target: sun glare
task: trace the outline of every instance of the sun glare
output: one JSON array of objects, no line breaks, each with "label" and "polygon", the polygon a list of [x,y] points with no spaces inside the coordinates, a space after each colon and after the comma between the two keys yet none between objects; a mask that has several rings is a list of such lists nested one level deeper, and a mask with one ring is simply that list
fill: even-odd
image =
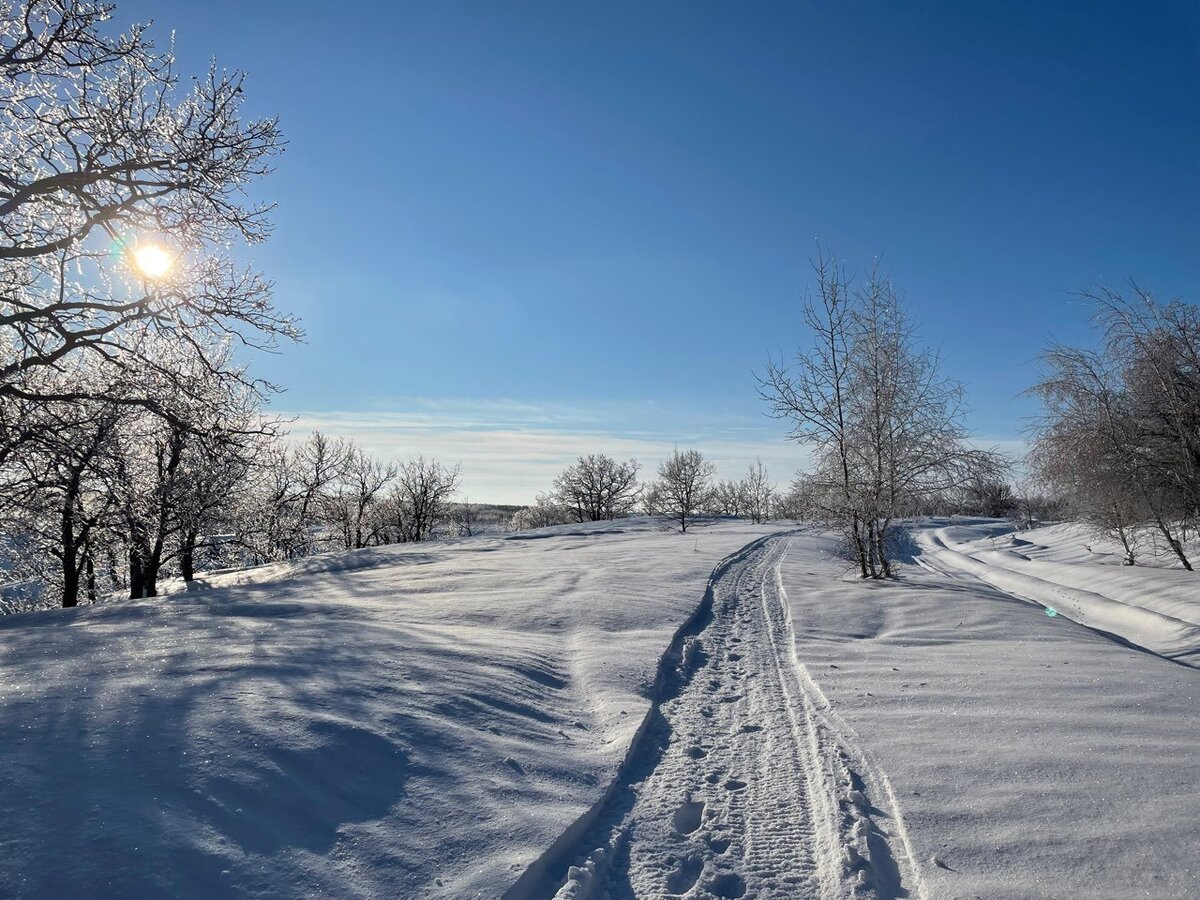
[{"label": "sun glare", "polygon": [[143,244],[136,248],[132,254],[133,267],[142,275],[148,278],[155,279],[160,278],[168,272],[172,264],[172,257],[167,251],[157,244]]}]

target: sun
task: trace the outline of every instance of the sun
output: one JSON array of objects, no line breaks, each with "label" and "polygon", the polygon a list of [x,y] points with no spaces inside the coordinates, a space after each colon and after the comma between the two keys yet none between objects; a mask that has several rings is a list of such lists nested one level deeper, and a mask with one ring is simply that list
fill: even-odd
[{"label": "sun", "polygon": [[152,279],[162,278],[170,269],[173,261],[171,255],[161,246],[151,243],[146,243],[138,246],[132,253],[132,265],[143,276]]}]

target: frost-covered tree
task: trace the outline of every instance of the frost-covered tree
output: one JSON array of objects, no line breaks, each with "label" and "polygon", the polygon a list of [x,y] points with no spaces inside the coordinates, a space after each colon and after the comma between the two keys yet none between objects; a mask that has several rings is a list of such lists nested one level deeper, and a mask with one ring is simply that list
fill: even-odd
[{"label": "frost-covered tree", "polygon": [[1097,351],[1052,344],[1043,354],[1044,375],[1031,391],[1043,401],[1044,413],[1033,429],[1032,466],[1059,495],[1066,498],[1077,516],[1122,542],[1129,565],[1135,560],[1137,529],[1151,529],[1161,535],[1184,569],[1193,569],[1183,534],[1200,519],[1200,308],[1176,300],[1164,304],[1134,283],[1127,294],[1103,288],[1082,293],[1093,305],[1103,341]]},{"label": "frost-covered tree", "polygon": [[739,486],[744,506],[743,514],[748,517],[756,524],[764,522],[770,518],[775,501],[776,493],[768,472],[762,463],[761,459],[757,459],[755,465],[751,466]]},{"label": "frost-covered tree", "polygon": [[418,456],[402,462],[398,467],[395,483],[382,508],[383,526],[390,542],[417,542],[430,540],[439,526],[446,520],[453,498],[461,482],[461,469],[459,465],[447,466],[434,459]]},{"label": "frost-covered tree", "polygon": [[6,569],[12,574],[42,583],[44,596],[66,607],[77,606],[84,591],[90,600],[95,598],[95,566],[103,530],[115,520],[116,512],[109,465],[123,411],[117,404],[96,401],[70,404],[38,404],[35,410],[38,436],[22,445],[20,452],[10,456],[4,468],[0,488],[0,531],[5,535]]},{"label": "frost-covered tree", "polygon": [[609,520],[630,514],[637,506],[639,495],[637,476],[640,466],[636,460],[620,462],[604,454],[590,454],[578,458],[577,462],[563,470],[554,480],[553,495],[557,505],[569,509],[577,522]]},{"label": "frost-covered tree", "polygon": [[673,519],[684,533],[711,504],[712,480],[716,470],[714,464],[704,458],[698,449],[681,451],[676,448],[669,457],[660,463],[653,492],[656,513]]},{"label": "frost-covered tree", "polygon": [[713,486],[709,496],[709,504],[708,511],[715,515],[736,517],[742,515],[744,511],[743,483],[731,480],[719,480]]},{"label": "frost-covered tree", "polygon": [[[235,362],[232,344],[265,347],[300,334],[294,322],[272,307],[270,285],[259,273],[235,264],[230,252],[237,241],[255,243],[269,234],[269,205],[250,201],[248,190],[283,147],[274,120],[250,120],[242,115],[243,77],[212,68],[206,77],[182,83],[169,54],[156,51],[140,26],[121,34],[107,24],[113,7],[90,0],[0,0],[0,482],[9,498],[19,483],[29,499],[24,523],[6,521],[6,545],[37,551],[63,562],[52,586],[70,606],[84,593],[90,599],[120,586],[139,596],[155,594],[159,572],[175,564],[188,575],[195,569],[195,542],[219,521],[228,521],[247,471],[248,446],[262,426],[251,406],[272,388]],[[60,499],[58,537],[41,527]],[[103,555],[105,578],[94,572]]]},{"label": "frost-covered tree", "polygon": [[[142,374],[136,385],[116,386],[109,398],[57,401],[0,398],[0,411],[14,403],[22,408],[34,436],[13,445],[0,468],[0,529],[27,553],[25,564],[43,573],[42,579],[66,606],[79,603],[82,584],[89,600],[122,587],[135,596],[155,596],[159,574],[171,562],[188,557],[200,532],[233,506],[245,470],[237,449],[263,430],[252,391],[230,391],[231,383],[209,380],[207,366],[193,355],[190,363],[177,356],[171,361],[175,371],[169,382],[158,371]],[[97,367],[86,357],[79,357],[63,373],[39,372],[40,383],[52,385],[54,377],[70,382],[63,387],[89,389]],[[139,405],[125,404],[122,389],[152,397],[170,416],[162,417]],[[60,560],[63,571],[52,575],[38,558]],[[162,347],[163,358],[182,347]],[[104,576],[95,574],[98,562],[104,562]],[[53,508],[56,525],[44,517]],[[68,571],[73,561],[81,568],[74,574]]]},{"label": "frost-covered tree", "polygon": [[508,525],[513,531],[524,531],[564,524],[573,521],[573,512],[559,504],[553,495],[543,493],[536,496],[535,503],[516,512]]},{"label": "frost-covered tree", "polygon": [[334,511],[342,536],[345,549],[358,549],[381,540],[383,528],[382,517],[375,512],[384,495],[385,490],[397,477],[397,465],[378,460],[358,447],[352,446],[343,465],[339,481],[333,486],[331,507]]},{"label": "frost-covered tree", "polygon": [[[275,121],[242,118],[243,76],[215,70],[183,87],[170,55],[155,50],[140,27],[113,37],[105,25],[113,7],[87,0],[0,0],[0,396],[65,400],[110,396],[113,384],[126,383],[121,403],[154,406],[158,397],[128,389],[139,373],[167,369],[150,349],[149,337],[165,335],[205,356],[214,338],[228,337],[257,346],[299,334],[292,320],[272,309],[270,285],[256,272],[239,269],[225,250],[236,237],[254,243],[267,236],[269,206],[247,203],[246,187],[266,172],[282,145]],[[57,384],[38,376],[83,352],[103,363],[87,386]],[[129,264],[149,246],[164,269]],[[210,377],[243,379],[242,370],[214,366]]]},{"label": "frost-covered tree", "polygon": [[804,315],[814,340],[809,350],[798,353],[792,366],[770,361],[760,381],[760,393],[773,415],[791,423],[791,438],[811,448],[814,463],[804,485],[820,520],[843,531],[863,578],[892,575],[891,540],[896,518],[915,512],[923,501],[957,488],[979,475],[1003,471],[1005,464],[1000,455],[971,447],[964,424],[963,388],[941,374],[938,354],[917,345],[909,318],[895,289],[876,267],[856,289],[834,258],[819,254],[814,263],[818,292],[805,303]]}]

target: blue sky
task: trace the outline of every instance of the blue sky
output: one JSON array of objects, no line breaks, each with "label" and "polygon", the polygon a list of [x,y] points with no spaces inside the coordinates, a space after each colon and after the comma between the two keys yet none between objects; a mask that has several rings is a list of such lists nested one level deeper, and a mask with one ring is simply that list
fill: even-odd
[{"label": "blue sky", "polygon": [[767,358],[805,342],[799,308],[816,239],[859,269],[878,253],[907,295],[925,340],[942,348],[948,372],[967,385],[980,438],[1014,443],[1034,406],[1018,396],[1035,376],[1037,352],[1047,339],[1087,340],[1086,313],[1069,292],[1094,283],[1118,284],[1131,276],[1163,295],[1200,298],[1200,7],[1193,3],[458,3],[150,2],[121,2],[118,20],[155,19],[160,40],[173,28],[183,71],[202,70],[209,57],[249,72],[249,110],[279,115],[290,147],[260,192],[279,202],[276,234],[253,258],[277,283],[277,303],[303,317],[309,341],[254,366],[289,389],[275,406],[394,455],[424,452],[463,462],[468,493],[479,500],[527,501],[572,454],[592,449],[640,456],[649,466],[674,443],[707,449],[731,476],[760,453],[781,480],[803,459],[756,400],[752,373]]}]

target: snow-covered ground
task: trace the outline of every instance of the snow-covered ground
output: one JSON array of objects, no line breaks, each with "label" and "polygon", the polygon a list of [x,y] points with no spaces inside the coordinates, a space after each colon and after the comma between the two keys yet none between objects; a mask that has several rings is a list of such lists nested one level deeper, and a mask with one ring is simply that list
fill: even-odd
[{"label": "snow-covered ground", "polygon": [[[795,539],[781,569],[797,635],[798,656],[817,682],[843,732],[889,779],[921,872],[920,895],[969,898],[1200,898],[1200,671],[1113,640],[947,565],[943,574],[906,566],[899,584],[866,583],[839,575],[846,569],[825,538],[805,536]],[[1158,572],[1133,570],[1155,584]],[[1091,577],[1059,570],[1063,579]],[[1138,592],[1148,604],[1152,589]]]},{"label": "snow-covered ground", "polygon": [[917,562],[932,570],[948,573],[968,572],[1007,592],[1031,600],[1054,612],[1185,664],[1200,666],[1200,580],[1194,572],[1159,566],[1121,566],[1118,554],[1102,551],[1080,525],[1059,525],[1016,533],[1010,524],[994,520],[943,520],[913,533],[922,551]]},{"label": "snow-covered ground", "polygon": [[[922,566],[905,566],[899,583],[865,583],[851,576],[827,537],[729,522],[678,536],[645,519],[429,545],[378,549],[214,576],[209,589],[162,599],[0,619],[0,896],[253,896],[589,898],[1200,897],[1200,671],[1112,639],[977,578],[1037,575],[991,562],[993,523],[940,524],[920,537]],[[1071,590],[1116,592],[1067,550],[1046,539],[1018,552],[1055,570]],[[1138,588],[1141,610],[1178,617],[1186,591],[1171,599],[1170,580]]]},{"label": "snow-covered ground", "polygon": [[6,616],[0,626],[0,897],[284,896],[467,897],[500,895],[604,791],[646,715],[658,661],[677,630],[700,605],[713,566],[765,530],[733,523],[676,535],[645,519],[439,544],[374,549],[213,577],[214,588],[167,598]]}]

